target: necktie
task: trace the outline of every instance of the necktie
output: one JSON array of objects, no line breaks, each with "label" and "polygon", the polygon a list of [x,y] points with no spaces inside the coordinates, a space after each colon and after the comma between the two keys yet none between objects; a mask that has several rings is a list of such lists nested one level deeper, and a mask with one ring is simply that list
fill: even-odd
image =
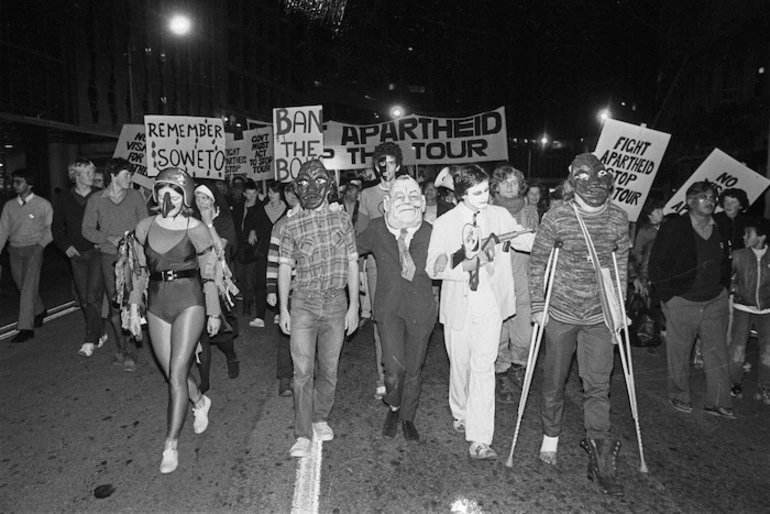
[{"label": "necktie", "polygon": [[399,257],[401,268],[401,276],[405,279],[411,282],[413,279],[416,269],[415,265],[412,259],[406,244],[406,237],[408,233],[406,229],[401,229],[401,231],[397,241],[398,243]]}]

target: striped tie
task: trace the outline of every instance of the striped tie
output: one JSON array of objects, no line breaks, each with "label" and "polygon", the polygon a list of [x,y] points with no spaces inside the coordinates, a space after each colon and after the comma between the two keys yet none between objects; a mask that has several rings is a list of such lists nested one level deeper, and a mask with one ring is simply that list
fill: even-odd
[{"label": "striped tie", "polygon": [[406,244],[406,237],[409,232],[405,229],[401,229],[401,231],[397,241],[401,268],[401,276],[405,279],[411,282],[413,279],[416,269],[415,265],[412,259]]}]

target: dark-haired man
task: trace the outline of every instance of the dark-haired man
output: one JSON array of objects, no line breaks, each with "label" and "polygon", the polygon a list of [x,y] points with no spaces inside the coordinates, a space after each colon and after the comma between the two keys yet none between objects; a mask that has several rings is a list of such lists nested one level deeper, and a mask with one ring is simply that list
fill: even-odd
[{"label": "dark-haired man", "polygon": [[712,217],[718,200],[712,183],[703,181],[692,184],[685,193],[689,212],[663,224],[653,244],[649,264],[651,282],[661,296],[663,311],[667,320],[667,336],[668,394],[671,405],[680,412],[691,413],[693,408],[690,395],[690,356],[696,336],[701,340],[706,386],[704,409],[706,413],[730,419],[735,419],[731,404],[728,370],[728,351],[726,339],[729,313],[727,288],[730,276],[729,262],[723,251],[729,243]]},{"label": "dark-haired man", "polygon": [[18,333],[10,342],[21,343],[34,337],[34,327],[41,327],[46,314],[42,300],[39,295],[39,283],[45,247],[53,240],[51,229],[53,217],[53,209],[48,201],[34,194],[32,190],[34,186],[36,175],[32,169],[22,168],[12,173],[12,182],[17,198],[6,202],[0,216],[0,252],[9,241],[10,266],[12,277],[20,292],[19,316],[17,325]]},{"label": "dark-haired man", "polygon": [[109,185],[103,190],[89,197],[82,223],[82,234],[85,239],[97,245],[101,253],[101,265],[104,287],[109,300],[110,310],[110,323],[113,328],[117,349],[114,364],[123,366],[124,371],[133,372],[136,368],[136,355],[135,344],[121,328],[120,310],[115,303],[115,263],[117,259],[117,248],[125,233],[134,229],[139,221],[148,215],[144,199],[140,193],[132,188],[132,176],[131,165],[126,159],[114,158],[109,161],[104,169],[110,178]]}]

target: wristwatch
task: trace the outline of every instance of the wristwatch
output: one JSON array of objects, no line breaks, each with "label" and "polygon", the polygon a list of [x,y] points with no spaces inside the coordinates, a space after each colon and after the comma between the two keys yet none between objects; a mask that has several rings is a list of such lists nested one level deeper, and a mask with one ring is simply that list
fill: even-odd
[{"label": "wristwatch", "polygon": [[213,227],[213,221],[212,223],[208,223],[206,226],[210,229],[214,228]]}]

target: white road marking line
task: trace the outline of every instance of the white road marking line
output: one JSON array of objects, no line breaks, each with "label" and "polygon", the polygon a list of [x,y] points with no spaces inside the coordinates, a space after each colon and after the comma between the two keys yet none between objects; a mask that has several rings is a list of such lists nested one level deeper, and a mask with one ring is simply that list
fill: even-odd
[{"label": "white road marking line", "polygon": [[323,442],[317,438],[313,438],[311,448],[311,453],[309,457],[300,459],[297,465],[297,469],[291,514],[317,514],[319,507],[320,485]]},{"label": "white road marking line", "polygon": [[[43,320],[46,322],[68,314],[75,311],[80,310],[75,301],[71,301],[51,309],[49,315]],[[19,332],[14,328],[17,326],[17,322],[15,322],[0,328],[0,332],[3,332],[4,330],[11,329],[10,331],[0,334],[0,341],[15,336]]]}]

